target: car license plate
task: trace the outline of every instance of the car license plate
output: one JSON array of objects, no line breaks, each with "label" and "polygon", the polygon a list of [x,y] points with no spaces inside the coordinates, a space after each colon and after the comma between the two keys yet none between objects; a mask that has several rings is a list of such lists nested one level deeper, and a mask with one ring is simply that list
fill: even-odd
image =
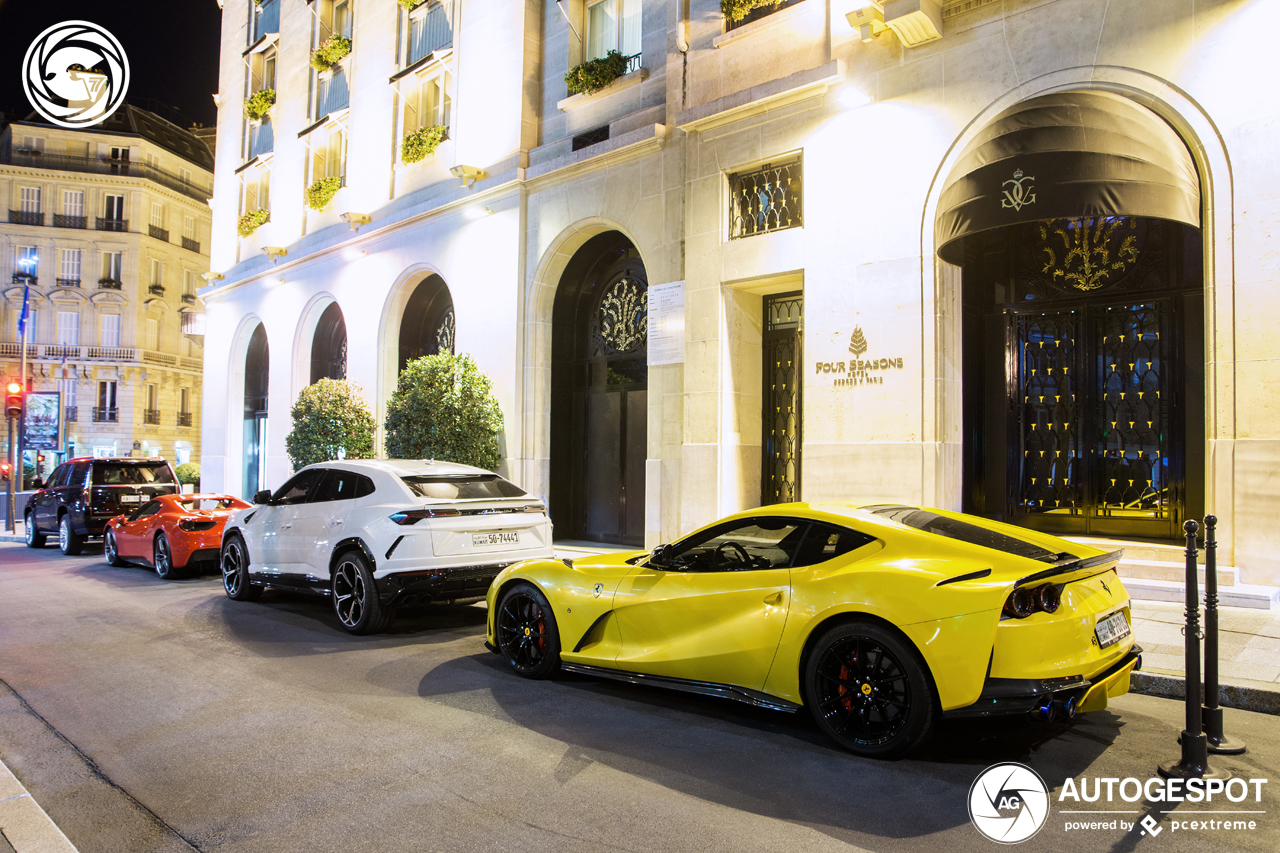
[{"label": "car license plate", "polygon": [[1106,648],[1120,641],[1131,633],[1129,625],[1123,611],[1118,611],[1099,621],[1096,626],[1096,634],[1100,648]]},{"label": "car license plate", "polygon": [[142,503],[142,495],[124,495],[120,497],[120,503]]},{"label": "car license plate", "polygon": [[519,531],[505,532],[477,533],[472,533],[472,540],[473,546],[480,547],[510,544],[519,544]]}]

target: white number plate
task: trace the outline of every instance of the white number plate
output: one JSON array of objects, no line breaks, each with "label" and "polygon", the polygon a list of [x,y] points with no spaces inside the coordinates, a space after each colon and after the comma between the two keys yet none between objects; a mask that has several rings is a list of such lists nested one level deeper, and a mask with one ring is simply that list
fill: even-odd
[{"label": "white number plate", "polygon": [[472,539],[473,546],[480,547],[511,544],[519,544],[520,539],[518,530],[510,532],[472,533]]},{"label": "white number plate", "polygon": [[1105,648],[1118,642],[1131,634],[1130,627],[1123,611],[1118,611],[1099,621],[1096,626],[1096,633],[1100,648]]},{"label": "white number plate", "polygon": [[123,495],[120,499],[120,503],[142,503],[142,495]]}]

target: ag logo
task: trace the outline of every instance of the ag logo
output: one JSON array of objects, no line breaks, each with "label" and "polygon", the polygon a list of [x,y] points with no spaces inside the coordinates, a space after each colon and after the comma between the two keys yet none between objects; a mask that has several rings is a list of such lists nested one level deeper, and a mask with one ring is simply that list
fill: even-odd
[{"label": "ag logo", "polygon": [[29,47],[23,62],[23,86],[30,104],[46,119],[56,125],[68,128],[83,128],[98,124],[112,114],[124,100],[129,82],[129,65],[123,48],[113,35],[98,25],[83,21],[67,21],[46,29]]},{"label": "ag logo", "polygon": [[971,786],[968,805],[971,819],[977,829],[988,838],[1001,844],[1012,844],[1024,841],[1035,835],[1045,823],[1049,810],[1049,799],[1047,787],[1039,775],[1028,767],[1014,762],[994,765],[981,773]]}]

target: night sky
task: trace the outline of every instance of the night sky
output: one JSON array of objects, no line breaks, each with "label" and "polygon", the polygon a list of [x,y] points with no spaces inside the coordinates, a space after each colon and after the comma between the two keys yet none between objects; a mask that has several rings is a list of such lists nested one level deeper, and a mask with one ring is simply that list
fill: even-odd
[{"label": "night sky", "polygon": [[189,121],[211,126],[216,123],[216,109],[211,96],[217,91],[218,55],[222,12],[215,0],[0,0],[0,109],[21,118],[33,111],[21,86],[21,63],[29,45],[45,28],[64,21],[83,20],[99,24],[112,33],[124,46],[132,74],[127,98],[133,103],[148,98],[179,111]]}]

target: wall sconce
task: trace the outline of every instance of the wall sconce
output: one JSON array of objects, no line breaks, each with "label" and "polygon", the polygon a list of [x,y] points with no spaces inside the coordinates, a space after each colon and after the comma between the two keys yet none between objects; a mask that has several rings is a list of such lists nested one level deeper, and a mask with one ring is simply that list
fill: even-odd
[{"label": "wall sconce", "polygon": [[286,248],[274,246],[264,246],[260,250],[271,259],[273,264],[281,257],[286,256],[288,253]]},{"label": "wall sconce", "polygon": [[200,274],[205,280],[210,283],[216,281],[220,281],[225,279],[224,274],[216,272],[208,272]]},{"label": "wall sconce", "polygon": [[465,209],[464,213],[467,218],[473,220],[478,220],[493,214],[493,212],[489,207],[472,206]]},{"label": "wall sconce", "polygon": [[356,230],[362,225],[371,223],[371,216],[367,214],[355,212],[345,212],[340,215],[341,220],[349,225],[351,230]]},{"label": "wall sconce", "polygon": [[866,5],[846,15],[852,27],[859,29],[863,42],[869,42],[887,29],[892,30],[905,47],[913,48],[942,38],[942,13],[940,0],[866,0]]},{"label": "wall sconce", "polygon": [[486,171],[477,167],[462,165],[458,165],[450,169],[452,176],[462,179],[462,187],[467,188],[475,183],[476,181],[483,180],[489,177],[489,173]]}]

